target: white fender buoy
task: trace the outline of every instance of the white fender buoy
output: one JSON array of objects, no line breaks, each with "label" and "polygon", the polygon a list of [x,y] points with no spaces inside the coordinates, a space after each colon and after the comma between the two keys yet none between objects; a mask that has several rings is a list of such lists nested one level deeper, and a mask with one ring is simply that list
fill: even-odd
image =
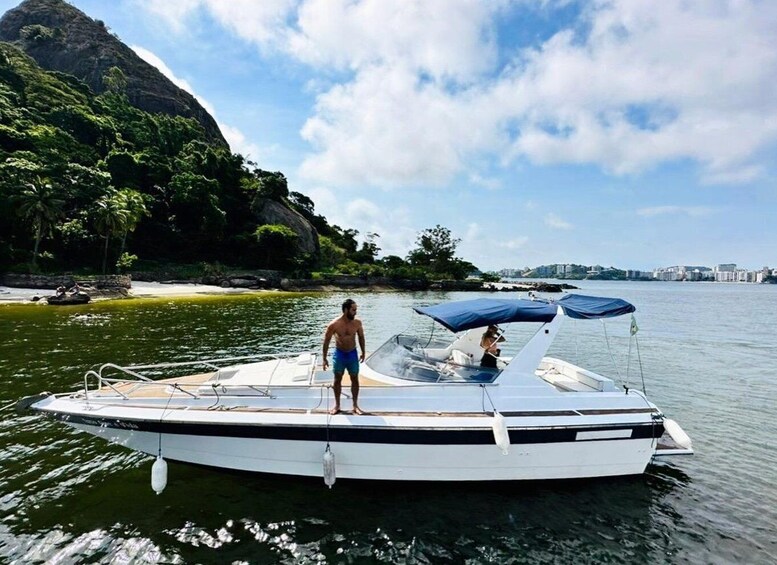
[{"label": "white fender buoy", "polygon": [[664,419],[663,425],[665,430],[671,437],[676,444],[685,449],[692,450],[692,440],[673,419]]},{"label": "white fender buoy", "polygon": [[328,444],[323,456],[323,473],[325,484],[331,489],[336,480],[335,459],[334,453],[331,450]]},{"label": "white fender buoy", "polygon": [[495,411],[492,426],[494,436],[496,444],[502,452],[503,455],[508,455],[509,452],[510,440],[505,418],[500,413]]},{"label": "white fender buoy", "polygon": [[157,495],[161,494],[166,487],[167,483],[167,477],[168,467],[166,461],[159,455],[152,466],[151,475],[151,484],[152,488],[156,493]]}]

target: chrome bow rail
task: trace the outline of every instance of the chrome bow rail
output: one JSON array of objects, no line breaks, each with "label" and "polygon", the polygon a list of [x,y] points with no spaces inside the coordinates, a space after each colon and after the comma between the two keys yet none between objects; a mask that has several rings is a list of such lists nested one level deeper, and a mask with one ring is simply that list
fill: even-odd
[{"label": "chrome bow rail", "polygon": [[[146,385],[158,385],[159,381],[145,375],[138,371],[152,370],[156,371],[187,367],[203,367],[215,371],[225,368],[237,361],[260,360],[267,360],[297,357],[300,352],[282,352],[233,357],[177,362],[123,366],[112,363],[105,363],[96,370],[88,370],[84,376],[84,393],[87,399],[90,393],[107,387],[125,399],[129,398],[125,393],[117,389],[115,385],[130,383],[134,383],[139,386]],[[113,370],[125,376],[110,377],[103,374]],[[194,397],[198,396],[187,391],[182,386],[175,384],[175,388]],[[90,379],[97,385],[90,390]]]}]

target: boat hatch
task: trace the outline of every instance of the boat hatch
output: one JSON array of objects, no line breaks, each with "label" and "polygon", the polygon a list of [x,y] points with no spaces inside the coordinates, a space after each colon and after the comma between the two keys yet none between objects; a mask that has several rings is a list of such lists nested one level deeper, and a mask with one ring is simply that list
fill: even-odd
[{"label": "boat hatch", "polygon": [[316,362],[316,356],[309,353],[304,353],[297,356],[270,360],[236,366],[220,368],[208,382],[204,382],[197,393],[204,394],[213,394],[213,386],[226,386],[233,392],[238,388],[245,387],[249,388],[259,386],[307,385],[311,383]]},{"label": "boat hatch", "polygon": [[549,357],[544,357],[541,362],[535,374],[558,389],[563,392],[610,392],[618,390],[613,380],[565,361]]}]

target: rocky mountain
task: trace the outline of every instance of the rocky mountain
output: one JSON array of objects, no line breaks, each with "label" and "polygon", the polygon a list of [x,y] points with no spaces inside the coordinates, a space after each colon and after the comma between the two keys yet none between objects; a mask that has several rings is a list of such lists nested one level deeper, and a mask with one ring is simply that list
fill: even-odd
[{"label": "rocky mountain", "polygon": [[127,78],[126,93],[131,104],[144,111],[193,118],[202,125],[209,140],[227,146],[215,120],[196,100],[192,95],[176,86],[157,69],[143,60],[109,31],[103,22],[91,18],[63,0],[24,0],[19,6],[6,12],[0,20],[0,40],[13,43],[34,58],[42,68],[72,75],[82,80],[96,93],[104,92],[103,77],[108,69],[118,66]]},{"label": "rocky mountain", "polygon": [[301,251],[310,254],[314,256],[318,256],[320,249],[319,245],[318,234],[314,227],[303,217],[299,213],[276,201],[266,198],[258,198],[253,207],[258,219],[261,224],[279,224],[287,226],[295,232],[299,238],[298,244]]}]

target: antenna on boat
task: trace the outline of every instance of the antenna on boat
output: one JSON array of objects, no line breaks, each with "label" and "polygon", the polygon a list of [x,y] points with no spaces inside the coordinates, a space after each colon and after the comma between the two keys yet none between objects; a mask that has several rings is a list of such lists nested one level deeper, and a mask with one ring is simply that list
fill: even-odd
[{"label": "antenna on boat", "polygon": [[642,382],[642,391],[646,396],[644,374],[639,347],[639,343],[637,335],[639,328],[636,322],[635,316],[632,313],[631,317],[630,330],[629,349],[627,362],[626,381],[626,387],[628,391],[628,384],[630,364],[632,337],[636,347],[639,365],[640,375]]}]

